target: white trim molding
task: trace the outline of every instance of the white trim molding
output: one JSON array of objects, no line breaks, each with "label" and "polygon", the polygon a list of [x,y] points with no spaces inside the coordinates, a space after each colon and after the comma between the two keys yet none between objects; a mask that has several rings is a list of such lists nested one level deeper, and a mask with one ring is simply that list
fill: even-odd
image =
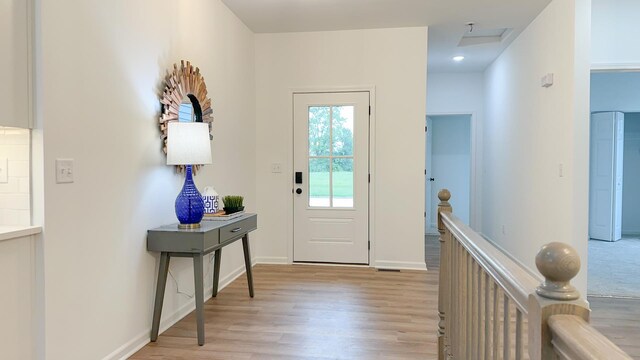
[{"label": "white trim molding", "polygon": [[600,64],[591,64],[591,72],[640,72],[640,63],[602,63]]},{"label": "white trim molding", "polygon": [[275,257],[262,256],[258,257],[253,258],[253,264],[274,264],[287,265],[291,264],[288,259],[287,257]]},{"label": "white trim molding", "polygon": [[422,262],[412,262],[394,261],[390,261],[381,260],[373,262],[373,266],[377,269],[402,270],[414,270],[425,271],[427,270],[426,263]]}]

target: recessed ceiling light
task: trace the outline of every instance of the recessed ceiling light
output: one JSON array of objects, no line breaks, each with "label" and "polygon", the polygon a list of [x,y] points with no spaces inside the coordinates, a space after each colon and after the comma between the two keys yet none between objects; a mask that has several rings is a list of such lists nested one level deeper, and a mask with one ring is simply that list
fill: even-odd
[{"label": "recessed ceiling light", "polygon": [[454,56],[452,59],[457,62],[462,62],[460,61],[464,60],[465,57],[460,55],[458,56]]}]

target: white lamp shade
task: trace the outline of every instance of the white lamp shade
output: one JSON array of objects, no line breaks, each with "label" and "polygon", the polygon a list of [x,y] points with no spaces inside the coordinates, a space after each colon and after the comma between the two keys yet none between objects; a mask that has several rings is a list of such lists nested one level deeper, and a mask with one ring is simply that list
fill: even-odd
[{"label": "white lamp shade", "polygon": [[211,150],[211,146],[209,134],[209,124],[200,122],[169,122],[167,134],[167,165],[187,165],[212,164]]}]

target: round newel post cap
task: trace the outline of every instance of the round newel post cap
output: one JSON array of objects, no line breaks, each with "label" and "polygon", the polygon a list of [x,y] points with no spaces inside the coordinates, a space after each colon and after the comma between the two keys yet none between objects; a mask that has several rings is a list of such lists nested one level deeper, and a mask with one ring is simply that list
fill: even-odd
[{"label": "round newel post cap", "polygon": [[581,264],[580,258],[577,252],[574,248],[567,244],[559,242],[553,242],[542,246],[535,259],[536,266],[540,273],[544,276],[545,280],[536,290],[537,294],[543,297],[558,300],[574,300],[579,298],[580,294],[569,282],[578,274]]},{"label": "round newel post cap", "polygon": [[451,194],[449,190],[447,189],[441,189],[438,193],[438,197],[440,201],[446,201],[450,200],[451,196]]}]

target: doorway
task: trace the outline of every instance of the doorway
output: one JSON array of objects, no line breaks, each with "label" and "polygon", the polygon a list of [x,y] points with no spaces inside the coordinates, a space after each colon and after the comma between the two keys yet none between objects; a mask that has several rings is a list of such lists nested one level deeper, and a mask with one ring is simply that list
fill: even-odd
[{"label": "doorway", "polygon": [[310,262],[364,264],[369,264],[369,185],[369,91],[357,92],[315,93],[297,93],[293,95],[294,119],[294,229],[293,262]]},{"label": "doorway", "polygon": [[637,260],[640,255],[640,183],[637,179],[640,175],[640,103],[637,90],[640,85],[640,72],[598,72],[591,75],[591,112],[590,172],[588,277],[587,292],[589,296],[640,298],[640,279],[636,276]]},{"label": "doorway", "polygon": [[446,188],[450,190],[453,195],[450,201],[456,215],[466,224],[470,224],[471,174],[471,144],[472,114],[448,114],[446,115],[427,115],[426,120],[425,193],[426,199],[425,234],[437,234],[437,206],[439,202],[437,194],[440,189]]}]

